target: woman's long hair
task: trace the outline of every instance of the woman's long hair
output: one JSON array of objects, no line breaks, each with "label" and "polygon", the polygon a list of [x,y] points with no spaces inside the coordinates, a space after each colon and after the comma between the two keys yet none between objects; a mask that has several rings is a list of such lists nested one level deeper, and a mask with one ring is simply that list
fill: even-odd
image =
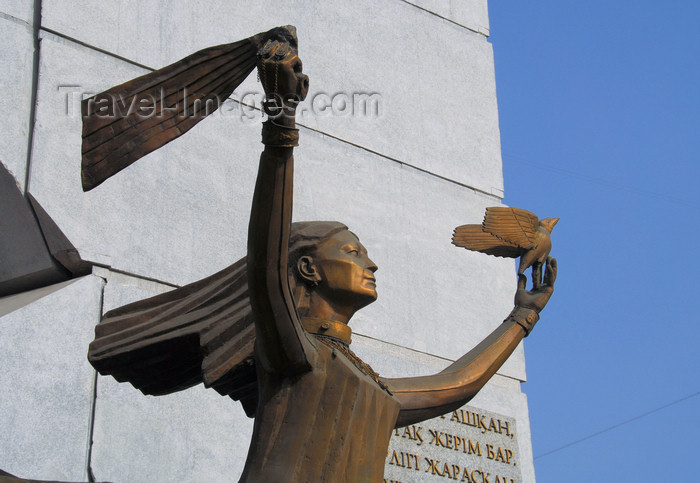
[{"label": "woman's long hair", "polygon": [[[129,382],[145,394],[161,395],[179,391],[201,383],[241,402],[247,414],[252,417],[257,406],[257,383],[254,354],[255,329],[248,294],[246,257],[209,277],[163,294],[120,307],[106,313],[95,329],[95,340],[90,344],[88,359],[101,375],[111,375],[120,382]],[[290,232],[288,264],[289,284],[297,307],[304,305],[309,288],[296,274],[296,264],[300,257],[314,254],[317,247],[337,233],[349,228],[340,222],[315,222],[293,223]]]}]

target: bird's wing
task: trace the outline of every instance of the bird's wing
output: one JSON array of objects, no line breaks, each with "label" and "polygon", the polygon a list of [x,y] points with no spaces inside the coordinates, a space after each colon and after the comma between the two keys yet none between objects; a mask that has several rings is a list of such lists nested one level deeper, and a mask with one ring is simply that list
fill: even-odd
[{"label": "bird's wing", "polygon": [[516,245],[483,231],[482,225],[463,225],[455,228],[452,240],[452,243],[457,246],[499,257],[518,258],[522,253],[522,249]]},{"label": "bird's wing", "polygon": [[484,220],[482,224],[483,230],[509,243],[525,249],[530,249],[535,246],[539,223],[538,217],[531,212],[521,209],[510,207],[487,207]]}]

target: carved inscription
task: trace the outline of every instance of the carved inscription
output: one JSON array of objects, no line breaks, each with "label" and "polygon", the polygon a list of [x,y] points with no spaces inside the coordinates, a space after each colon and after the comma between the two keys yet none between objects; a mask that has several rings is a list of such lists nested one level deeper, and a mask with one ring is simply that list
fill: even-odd
[{"label": "carved inscription", "polygon": [[412,425],[394,430],[386,461],[385,483],[409,483],[415,481],[442,481],[447,480],[471,483],[517,483],[522,481],[518,461],[518,446],[514,419],[479,409],[464,407],[435,419],[426,421],[418,425]]}]

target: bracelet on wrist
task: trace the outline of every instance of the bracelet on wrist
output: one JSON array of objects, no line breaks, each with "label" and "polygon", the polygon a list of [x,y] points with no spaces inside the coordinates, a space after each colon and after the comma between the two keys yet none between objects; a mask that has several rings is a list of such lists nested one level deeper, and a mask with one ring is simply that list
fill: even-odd
[{"label": "bracelet on wrist", "polygon": [[516,306],[506,319],[506,321],[511,320],[518,324],[526,331],[526,338],[532,330],[539,319],[539,314],[533,309]]},{"label": "bracelet on wrist", "polygon": [[276,123],[271,120],[269,120],[263,123],[262,134],[262,143],[267,146],[276,147],[293,147],[298,146],[299,130],[295,128],[286,127]]}]

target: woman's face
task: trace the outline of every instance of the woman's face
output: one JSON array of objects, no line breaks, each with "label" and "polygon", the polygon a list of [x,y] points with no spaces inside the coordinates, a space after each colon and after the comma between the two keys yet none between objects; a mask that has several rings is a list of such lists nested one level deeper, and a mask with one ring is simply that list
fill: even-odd
[{"label": "woman's face", "polygon": [[377,299],[375,272],[378,268],[368,256],[365,248],[354,234],[346,229],[337,233],[320,245],[312,258],[321,278],[316,291],[325,298],[339,304],[349,304],[357,309],[367,305]]}]

